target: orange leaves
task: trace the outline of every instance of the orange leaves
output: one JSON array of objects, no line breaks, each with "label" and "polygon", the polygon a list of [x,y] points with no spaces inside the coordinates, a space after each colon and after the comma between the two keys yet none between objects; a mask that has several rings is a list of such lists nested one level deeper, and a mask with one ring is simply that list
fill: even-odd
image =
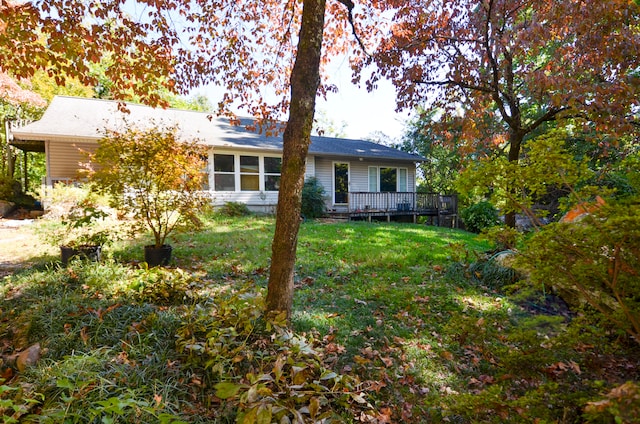
[{"label": "orange leaves", "polygon": [[545,372],[552,376],[558,377],[568,372],[571,372],[580,376],[581,372],[580,366],[576,362],[572,361],[567,361],[565,362],[558,362],[551,365],[546,368]]}]

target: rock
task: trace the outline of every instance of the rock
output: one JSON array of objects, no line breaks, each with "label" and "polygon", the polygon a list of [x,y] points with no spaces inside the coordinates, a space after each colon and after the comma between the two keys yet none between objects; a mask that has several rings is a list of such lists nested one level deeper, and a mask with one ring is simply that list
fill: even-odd
[{"label": "rock", "polygon": [[32,218],[36,218],[40,217],[44,215],[44,211],[42,210],[32,210],[30,211],[29,212],[29,216]]},{"label": "rock", "polygon": [[15,207],[15,203],[3,200],[0,200],[0,217],[5,217],[12,212]]},{"label": "rock", "polygon": [[19,354],[16,360],[16,366],[20,372],[23,372],[27,367],[35,365],[39,361],[41,354],[41,348],[39,343],[36,343],[25,350]]}]

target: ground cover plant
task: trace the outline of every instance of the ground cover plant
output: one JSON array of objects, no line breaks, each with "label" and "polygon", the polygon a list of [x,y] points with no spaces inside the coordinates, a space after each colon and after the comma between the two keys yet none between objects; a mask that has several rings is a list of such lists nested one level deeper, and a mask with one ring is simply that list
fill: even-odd
[{"label": "ground cover plant", "polygon": [[[209,216],[201,233],[176,235],[174,248],[180,252],[170,267],[149,269],[139,264],[136,251],[149,240],[143,238],[114,243],[102,264],[73,260],[64,268],[47,254],[30,258],[31,267],[6,276],[0,281],[0,324],[1,356],[0,410],[5,422],[87,423],[316,422],[560,422],[631,422],[638,418],[638,346],[628,336],[598,325],[589,309],[570,309],[554,296],[535,291],[499,262],[490,245],[463,231],[409,224],[303,222],[300,232],[292,328],[262,317],[274,218]],[[16,353],[37,345],[39,358],[32,366],[18,367]]]}]

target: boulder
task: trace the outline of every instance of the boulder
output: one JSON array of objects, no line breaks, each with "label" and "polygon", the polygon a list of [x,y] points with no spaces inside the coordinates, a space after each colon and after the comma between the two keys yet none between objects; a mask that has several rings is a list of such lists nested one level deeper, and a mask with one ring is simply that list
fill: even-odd
[{"label": "boulder", "polygon": [[15,207],[15,203],[4,200],[0,200],[0,217],[5,217],[11,213],[14,209]]}]

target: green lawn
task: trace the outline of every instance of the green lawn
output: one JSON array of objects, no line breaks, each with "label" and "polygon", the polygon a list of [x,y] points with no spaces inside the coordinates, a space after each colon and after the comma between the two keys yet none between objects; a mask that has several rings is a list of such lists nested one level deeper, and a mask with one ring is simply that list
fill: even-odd
[{"label": "green lawn", "polygon": [[[388,224],[304,222],[300,229],[292,332],[263,321],[260,311],[267,280],[274,220],[267,217],[224,218],[210,217],[203,232],[173,237],[174,259],[170,268],[147,270],[139,265],[145,239],[120,242],[107,249],[107,258],[100,264],[74,262],[64,269],[50,255],[30,259],[37,264],[0,281],[0,338],[2,346],[0,409],[6,421],[61,423],[238,422],[416,422],[614,422],[632,422],[639,414],[637,385],[612,391],[627,381],[638,382],[638,347],[627,339],[598,323],[588,311],[567,311],[555,299],[529,289],[510,272],[483,258],[490,247],[467,232],[410,224]],[[17,372],[13,354],[37,342],[43,351],[36,365]]]}]

